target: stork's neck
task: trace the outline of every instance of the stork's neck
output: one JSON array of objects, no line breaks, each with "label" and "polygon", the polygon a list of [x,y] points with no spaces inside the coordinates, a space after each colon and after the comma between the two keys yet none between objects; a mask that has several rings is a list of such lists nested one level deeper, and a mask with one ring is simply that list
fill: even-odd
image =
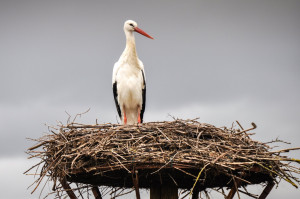
[{"label": "stork's neck", "polygon": [[125,49],[122,54],[121,57],[124,61],[131,62],[137,62],[138,58],[136,50],[136,47],[135,40],[133,32],[127,31],[125,31],[126,39],[126,45]]}]

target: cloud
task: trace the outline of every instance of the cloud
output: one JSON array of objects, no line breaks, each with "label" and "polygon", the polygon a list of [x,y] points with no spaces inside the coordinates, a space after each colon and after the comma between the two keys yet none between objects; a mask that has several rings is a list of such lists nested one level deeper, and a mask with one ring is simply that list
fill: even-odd
[{"label": "cloud", "polygon": [[102,123],[110,121],[116,122],[116,118],[113,113],[114,107],[113,101],[110,110],[104,107],[88,105],[76,105],[72,104],[58,105],[50,100],[44,99],[34,101],[30,103],[10,105],[0,105],[1,110],[0,117],[0,132],[2,137],[0,147],[0,157],[8,157],[12,155],[22,155],[27,149],[35,143],[26,139],[27,138],[31,138],[35,139],[49,133],[47,125],[56,126],[60,122],[66,124],[70,114],[74,118],[78,114],[87,111],[90,107],[91,109],[88,114],[77,118],[76,122],[89,123],[95,123],[98,118],[98,123]]},{"label": "cloud", "polygon": [[[1,191],[2,189],[1,197],[8,199],[26,198],[30,199],[34,199],[38,198],[39,194],[39,193],[36,192],[35,194],[31,195],[32,188],[28,190],[27,189],[33,182],[35,177],[31,176],[27,176],[22,173],[24,172],[32,166],[38,162],[35,160],[28,160],[24,158],[20,157],[14,157],[12,158],[0,158],[1,182],[0,181]],[[48,188],[49,190],[49,187],[45,187]]]}]

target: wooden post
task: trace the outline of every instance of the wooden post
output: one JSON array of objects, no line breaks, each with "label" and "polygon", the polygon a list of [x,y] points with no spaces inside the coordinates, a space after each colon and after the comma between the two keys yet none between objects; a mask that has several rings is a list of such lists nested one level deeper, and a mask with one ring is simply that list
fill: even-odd
[{"label": "wooden post", "polygon": [[233,185],[227,197],[225,198],[228,199],[233,199],[234,196],[238,188],[241,184],[241,180],[239,180],[239,179],[235,181],[234,177],[232,180],[234,181]]},{"label": "wooden post", "polygon": [[178,187],[173,183],[162,183],[164,184],[156,183],[152,183],[150,189],[150,199],[178,199]]},{"label": "wooden post", "polygon": [[77,199],[77,198],[73,191],[67,182],[65,178],[64,178],[60,180],[60,182],[62,186],[70,198],[71,199]]},{"label": "wooden post", "polygon": [[192,199],[198,199],[199,197],[198,198],[200,190],[199,187],[198,182],[194,188],[192,195]]},{"label": "wooden post", "polygon": [[265,199],[273,188],[275,184],[273,181],[269,181],[267,185],[261,194],[258,199]]},{"label": "wooden post", "polygon": [[92,192],[95,198],[96,199],[102,199],[101,193],[100,192],[97,186],[93,186],[92,188]]},{"label": "wooden post", "polygon": [[225,198],[228,199],[233,199],[234,196],[236,192],[236,190],[235,186],[233,186],[230,191],[227,197]]},{"label": "wooden post", "polygon": [[139,185],[138,178],[138,171],[134,169],[133,169],[132,173],[132,177],[134,188],[135,186],[136,199],[140,199]]}]

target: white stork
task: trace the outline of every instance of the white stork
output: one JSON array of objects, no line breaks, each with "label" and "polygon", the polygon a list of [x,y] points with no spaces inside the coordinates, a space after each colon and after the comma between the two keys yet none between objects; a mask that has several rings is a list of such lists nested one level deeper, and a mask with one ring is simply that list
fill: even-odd
[{"label": "white stork", "polygon": [[118,114],[121,119],[123,124],[134,124],[143,122],[143,115],[145,110],[146,94],[146,88],[144,66],[142,62],[139,59],[137,55],[134,35],[133,32],[137,32],[149,38],[154,39],[138,27],[136,22],[131,20],[127,20],[124,24],[124,30],[126,37],[126,45],[125,49],[117,62],[114,64],[112,81],[114,98],[118,113]]}]

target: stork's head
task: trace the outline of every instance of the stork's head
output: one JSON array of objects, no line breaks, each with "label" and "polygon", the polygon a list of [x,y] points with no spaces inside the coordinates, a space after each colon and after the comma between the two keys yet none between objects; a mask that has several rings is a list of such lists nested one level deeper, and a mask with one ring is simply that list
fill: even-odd
[{"label": "stork's head", "polygon": [[124,31],[127,32],[137,32],[151,39],[155,39],[149,35],[141,29],[139,28],[138,27],[136,22],[132,20],[127,20],[126,22],[125,20],[124,27]]}]

